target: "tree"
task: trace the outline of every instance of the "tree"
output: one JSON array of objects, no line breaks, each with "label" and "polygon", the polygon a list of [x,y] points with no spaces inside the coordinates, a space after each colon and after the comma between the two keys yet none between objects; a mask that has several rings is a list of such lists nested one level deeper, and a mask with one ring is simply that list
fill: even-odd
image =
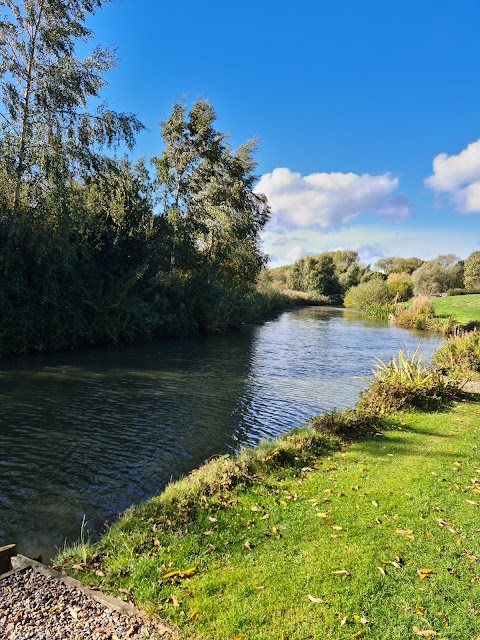
[{"label": "tree", "polygon": [[402,301],[408,301],[413,295],[413,285],[411,276],[407,273],[401,273],[391,272],[387,279],[387,285],[389,289],[392,300],[396,298],[398,293]]},{"label": "tree", "polygon": [[87,41],[93,37],[93,32],[85,26],[86,17],[95,13],[102,4],[102,0],[3,0],[0,12],[0,87],[1,91],[0,124],[2,167],[11,186],[12,210],[17,211],[22,193],[29,205],[36,202],[49,186],[59,188],[72,174],[102,168],[108,161],[101,151],[104,145],[108,146],[123,142],[132,148],[135,134],[143,127],[133,115],[111,111],[103,103],[94,108],[91,101],[98,98],[101,89],[106,84],[103,75],[116,64],[113,50],[97,47],[84,60],[78,57],[75,48],[78,41]]},{"label": "tree", "polygon": [[397,257],[385,257],[379,259],[374,266],[388,276],[392,273],[402,273],[411,274],[422,265],[424,261],[418,258],[413,257],[409,258]]},{"label": "tree", "polygon": [[216,271],[224,280],[246,284],[253,283],[265,261],[259,247],[259,233],[268,220],[269,211],[265,196],[253,192],[255,180],[253,155],[256,145],[255,141],[248,141],[234,151],[229,148],[225,136],[215,128],[216,113],[206,100],[195,100],[188,114],[184,103],[174,103],[172,113],[162,124],[163,151],[161,156],[152,159],[156,167],[156,184],[163,216],[169,222],[171,250],[171,276],[175,276],[177,268],[182,274],[203,265]]},{"label": "tree", "polygon": [[416,294],[425,295],[432,295],[445,292],[450,288],[462,286],[463,280],[463,265],[454,254],[438,255],[434,260],[424,262],[412,275],[412,280]]},{"label": "tree", "polygon": [[381,305],[386,304],[391,301],[391,295],[387,284],[382,280],[375,278],[353,287],[347,291],[344,301],[345,306],[353,309],[364,310],[372,305]]},{"label": "tree", "polygon": [[465,261],[464,284],[466,288],[480,288],[480,251],[473,251],[468,257]]}]

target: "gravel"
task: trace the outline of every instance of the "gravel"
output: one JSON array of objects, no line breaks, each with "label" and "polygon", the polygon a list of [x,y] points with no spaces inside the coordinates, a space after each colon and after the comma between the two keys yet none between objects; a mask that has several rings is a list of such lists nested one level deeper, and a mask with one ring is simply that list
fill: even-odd
[{"label": "gravel", "polygon": [[27,569],[10,575],[0,580],[0,638],[7,640],[112,640],[158,638],[164,637],[153,622],[138,616],[131,616],[117,612],[97,602],[84,593],[68,586],[59,580],[43,575],[31,569]]}]

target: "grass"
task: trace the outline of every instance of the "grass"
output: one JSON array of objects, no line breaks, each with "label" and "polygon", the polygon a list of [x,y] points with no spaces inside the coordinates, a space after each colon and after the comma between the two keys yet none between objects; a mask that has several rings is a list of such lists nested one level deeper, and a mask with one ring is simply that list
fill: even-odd
[{"label": "grass", "polygon": [[458,323],[480,322],[480,294],[472,294],[463,296],[449,296],[441,298],[432,299],[435,315],[440,317],[453,316]]},{"label": "grass", "polygon": [[[166,494],[130,511],[96,546],[93,562],[84,567],[81,578],[114,593],[119,593],[178,626],[181,639],[302,639],[315,638],[338,640],[355,637],[400,639],[432,636],[457,640],[478,638],[480,626],[480,452],[480,404],[471,399],[439,412],[400,414],[382,425],[388,428],[382,436],[371,437],[342,448],[336,438],[312,443],[308,430],[294,434],[282,445],[272,444],[255,451],[254,461],[231,461],[220,458],[207,473],[201,473],[169,488]],[[243,471],[237,483],[232,483],[231,464],[239,464]]]}]

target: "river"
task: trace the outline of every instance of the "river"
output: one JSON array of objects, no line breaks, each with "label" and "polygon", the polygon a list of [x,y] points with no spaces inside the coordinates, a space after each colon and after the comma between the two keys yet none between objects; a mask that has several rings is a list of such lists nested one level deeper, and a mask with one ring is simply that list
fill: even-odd
[{"label": "river", "polygon": [[364,321],[359,314],[347,310],[316,307],[287,312],[276,319],[235,333],[115,349],[97,348],[51,354],[40,354],[0,361],[0,545],[16,542],[20,552],[48,560],[66,541],[78,539],[83,516],[93,538],[125,508],[161,491],[165,484],[194,468],[210,457],[284,433],[321,411],[353,405],[365,382],[352,376],[369,376],[374,355],[387,360],[400,348],[414,349],[421,339],[426,356],[442,341],[438,336]]}]

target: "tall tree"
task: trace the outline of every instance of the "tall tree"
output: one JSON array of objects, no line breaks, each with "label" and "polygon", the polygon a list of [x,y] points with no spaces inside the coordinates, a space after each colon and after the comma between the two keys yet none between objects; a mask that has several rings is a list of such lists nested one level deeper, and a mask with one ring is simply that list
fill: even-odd
[{"label": "tall tree", "polygon": [[64,184],[67,171],[71,175],[83,170],[98,169],[108,161],[102,151],[103,146],[124,142],[131,148],[134,141],[134,134],[143,127],[133,115],[112,111],[104,104],[92,104],[105,84],[104,73],[114,66],[116,58],[112,49],[97,47],[82,60],[74,49],[79,41],[88,41],[94,34],[85,24],[86,18],[102,6],[102,0],[2,0],[0,11],[0,127],[2,164],[11,186],[13,212],[18,209],[23,190],[29,203],[34,202],[50,183]]},{"label": "tall tree", "polygon": [[169,222],[171,233],[171,273],[173,278],[177,269],[187,272],[195,266],[204,265],[211,268],[225,280],[243,283],[253,283],[264,261],[264,257],[259,248],[259,233],[268,220],[269,211],[265,197],[253,191],[255,180],[254,169],[256,164],[253,158],[256,141],[248,141],[232,152],[226,140],[226,136],[215,128],[216,113],[206,100],[196,100],[188,113],[184,103],[174,103],[171,116],[161,125],[164,147],[162,155],[153,159],[156,169],[156,183],[164,216]]}]

